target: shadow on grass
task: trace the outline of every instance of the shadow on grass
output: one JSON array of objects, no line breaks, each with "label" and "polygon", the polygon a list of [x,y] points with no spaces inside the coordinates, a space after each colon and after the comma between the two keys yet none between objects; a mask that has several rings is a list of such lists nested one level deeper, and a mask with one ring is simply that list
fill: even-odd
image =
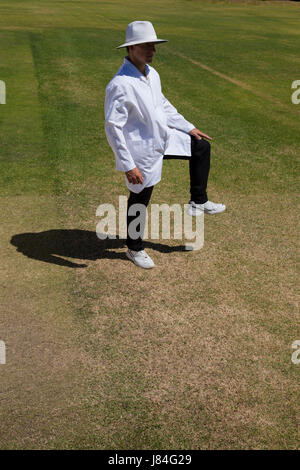
[{"label": "shadow on grass", "polygon": [[[120,238],[100,240],[97,236],[96,232],[76,229],[56,229],[35,233],[25,233],[13,235],[11,239],[11,244],[17,247],[17,251],[22,253],[27,257],[41,261],[63,266],[74,268],[82,268],[87,267],[87,264],[80,264],[64,259],[63,257],[86,260],[95,260],[104,258],[113,259],[127,260],[124,252],[112,251],[115,249],[126,247],[125,240]],[[145,248],[150,248],[163,253],[167,253],[177,251],[185,251],[184,246],[170,246],[163,244],[144,241]]]}]

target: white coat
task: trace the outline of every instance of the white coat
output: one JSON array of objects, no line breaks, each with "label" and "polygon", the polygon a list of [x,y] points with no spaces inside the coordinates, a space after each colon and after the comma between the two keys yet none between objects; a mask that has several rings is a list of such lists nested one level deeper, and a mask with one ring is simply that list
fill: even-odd
[{"label": "white coat", "polygon": [[144,188],[157,184],[161,178],[163,155],[172,155],[191,156],[191,137],[187,132],[196,127],[186,120],[165,97],[162,92],[159,74],[154,68],[146,64],[145,68],[146,78],[125,56],[123,64],[106,87],[105,102],[105,130],[108,141],[114,153],[116,161],[116,169],[125,172],[138,166],[143,176],[143,184],[130,184],[126,177],[126,183],[129,190],[138,193]]}]

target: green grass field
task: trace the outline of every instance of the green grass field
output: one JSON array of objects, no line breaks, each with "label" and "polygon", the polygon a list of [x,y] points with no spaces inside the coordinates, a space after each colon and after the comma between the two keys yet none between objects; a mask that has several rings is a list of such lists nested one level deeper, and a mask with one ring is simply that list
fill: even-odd
[{"label": "green grass field", "polygon": [[[292,82],[300,79],[300,3],[293,2],[161,0],[100,1],[2,0],[0,7],[0,79],[6,83],[6,104],[0,105],[1,273],[0,339],[6,342],[6,364],[0,365],[0,449],[295,449],[299,447],[299,365],[291,363],[292,343],[300,337],[296,289],[297,212],[296,208],[300,105],[291,104]],[[170,41],[159,46],[152,64],[160,74],[164,94],[189,121],[213,138],[208,198],[227,204],[227,212],[205,219],[205,245],[199,252],[183,252],[178,241],[146,241],[146,248],[157,267],[149,272],[139,269],[126,259],[123,240],[101,242],[95,235],[97,206],[103,203],[117,204],[119,195],[127,195],[123,174],[115,171],[115,160],[104,133],[104,88],[120,66],[127,51],[114,49],[124,41],[126,25],[133,20],[150,20],[159,36]],[[165,161],[162,180],[154,189],[152,203],[186,204],[190,198],[187,161]]]}]

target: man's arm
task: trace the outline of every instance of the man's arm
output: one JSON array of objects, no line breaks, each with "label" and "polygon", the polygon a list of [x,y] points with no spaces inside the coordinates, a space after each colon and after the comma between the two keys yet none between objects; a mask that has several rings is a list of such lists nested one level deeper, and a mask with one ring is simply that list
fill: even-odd
[{"label": "man's arm", "polygon": [[209,140],[213,140],[211,137],[203,133],[198,129],[191,123],[186,120],[182,115],[178,113],[177,109],[167,100],[163,94],[162,94],[164,110],[167,116],[167,123],[169,127],[178,129],[182,131],[186,132],[200,140],[203,137]]},{"label": "man's arm", "polygon": [[132,170],[136,167],[135,163],[127,147],[123,132],[123,128],[127,121],[128,117],[128,113],[125,93],[120,86],[114,84],[106,88],[105,101],[105,131],[107,139],[115,155],[118,169],[121,169],[125,172]]},{"label": "man's arm", "polygon": [[195,129],[195,126],[191,123],[186,120],[182,115],[178,113],[177,109],[172,105],[162,93],[162,96],[163,108],[167,117],[167,124],[169,127],[177,129],[182,131],[188,133],[193,129]]}]

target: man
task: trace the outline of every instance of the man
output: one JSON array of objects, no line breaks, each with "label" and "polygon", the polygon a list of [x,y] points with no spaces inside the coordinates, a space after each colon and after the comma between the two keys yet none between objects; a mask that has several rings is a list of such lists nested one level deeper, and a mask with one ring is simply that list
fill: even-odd
[{"label": "man", "polygon": [[226,209],[225,205],[213,203],[207,199],[206,189],[210,163],[210,143],[205,139],[212,139],[183,118],[162,94],[159,74],[150,64],[156,51],[155,44],[167,42],[167,40],[157,38],[153,25],[147,21],[134,21],[127,26],[126,35],[126,42],[116,48],[127,47],[128,54],[125,58],[123,64],[106,87],[105,106],[105,128],[107,139],[116,157],[116,169],[125,173],[127,186],[130,191],[127,212],[127,257],[142,268],[153,268],[154,263],[144,249],[142,238],[143,227],[140,231],[140,235],[137,239],[131,234],[130,227],[136,216],[131,214],[130,208],[135,204],[142,204],[145,210],[150,200],[154,185],[160,182],[163,158],[189,158],[190,184],[191,198],[188,209],[189,215],[198,215],[204,213],[213,214],[222,212]]}]

